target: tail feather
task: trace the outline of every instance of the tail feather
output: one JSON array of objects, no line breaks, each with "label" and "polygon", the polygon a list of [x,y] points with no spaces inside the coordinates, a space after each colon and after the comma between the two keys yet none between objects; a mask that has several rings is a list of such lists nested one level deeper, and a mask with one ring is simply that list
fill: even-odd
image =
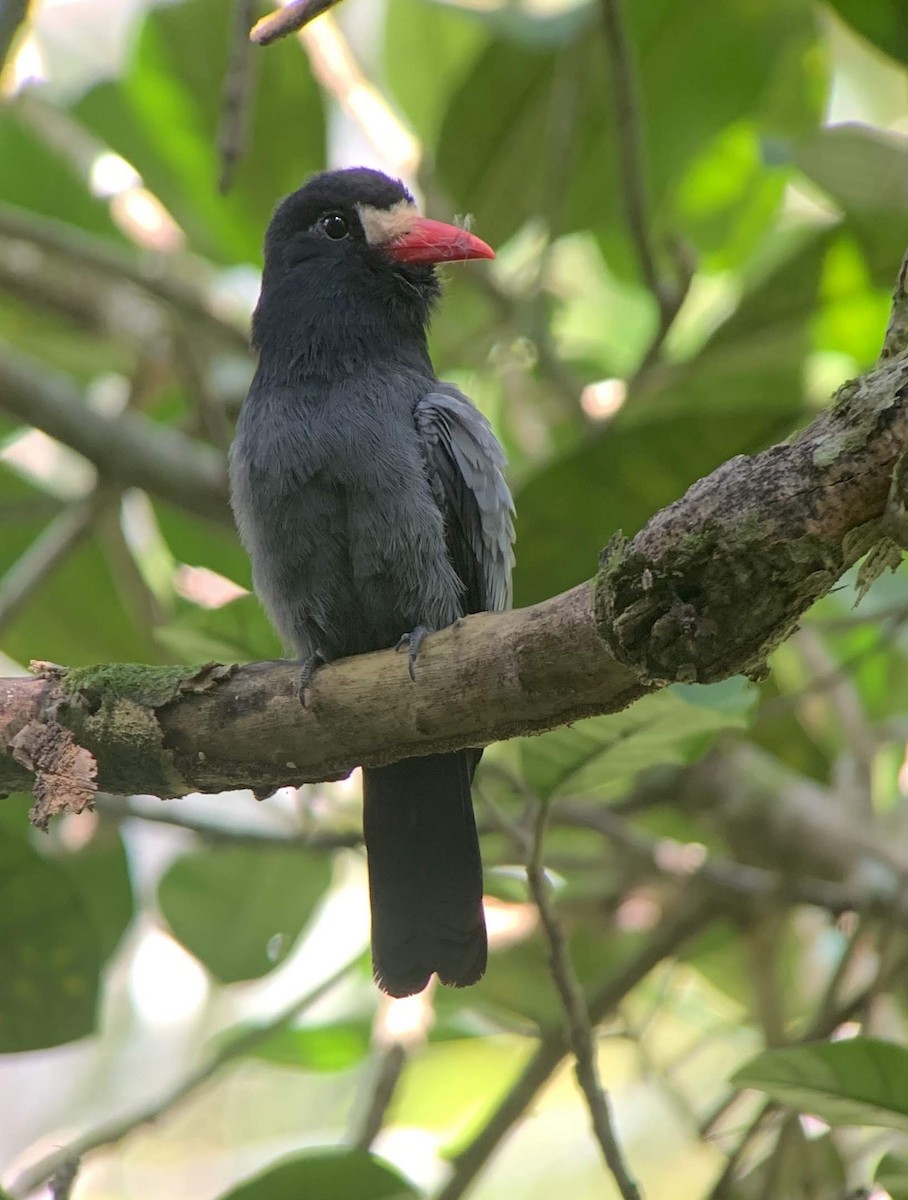
[{"label": "tail feather", "polygon": [[368,857],[372,924],[373,969],[378,984],[392,996],[410,995],[423,990],[434,972],[444,983],[462,987],[476,982],[484,974],[487,958],[487,942],[482,906],[482,867],[470,793],[471,779],[477,756],[473,750],[411,759],[383,767],[364,769],[364,833]]}]

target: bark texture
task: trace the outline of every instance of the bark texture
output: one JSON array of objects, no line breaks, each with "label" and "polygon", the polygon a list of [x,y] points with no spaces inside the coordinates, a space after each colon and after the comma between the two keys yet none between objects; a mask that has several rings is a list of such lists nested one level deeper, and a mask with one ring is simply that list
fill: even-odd
[{"label": "bark texture", "polygon": [[[512,612],[474,615],[427,639],[412,683],[405,656],[389,651],[345,660],[317,671],[305,710],[297,700],[298,667],[286,662],[166,668],[119,665],[74,670],[38,663],[34,677],[0,681],[0,786],[10,791],[37,782],[34,819],[41,824],[54,812],[85,807],[86,789],[175,795],[247,786],[261,793],[280,786],[343,776],[355,766],[480,745],[619,710],[648,692],[672,682],[711,682],[742,672],[758,678],[769,652],[795,630],[800,615],[868,551],[869,573],[894,564],[905,526],[908,424],[908,300],[904,263],[878,368],[840,388],[832,405],[799,435],[758,455],[728,461],[655,516],[630,543],[618,534],[606,545],[595,578],[541,604]],[[48,726],[54,736],[40,739],[35,724]]]}]

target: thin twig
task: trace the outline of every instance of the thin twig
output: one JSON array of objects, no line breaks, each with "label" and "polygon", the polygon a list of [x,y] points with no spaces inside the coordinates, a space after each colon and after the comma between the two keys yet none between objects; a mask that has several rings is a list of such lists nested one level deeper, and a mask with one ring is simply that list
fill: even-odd
[{"label": "thin twig", "polygon": [[236,169],[247,148],[250,103],[252,92],[253,66],[249,32],[256,6],[255,0],[233,0],[233,10],[229,53],[222,87],[220,119],[217,140],[221,166],[218,185],[221,192],[226,193],[232,184]]},{"label": "thin twig", "polygon": [[639,98],[631,48],[625,30],[620,0],[600,0],[603,25],[609,53],[615,122],[621,165],[622,194],[627,223],[632,237],[644,281],[658,302],[661,309],[667,297],[657,265],[655,251],[651,235],[644,158]]},{"label": "thin twig", "polygon": [[775,1102],[770,1100],[764,1103],[746,1128],[729,1155],[722,1171],[709,1194],[708,1200],[730,1200],[731,1194],[730,1189],[739,1164],[755,1137],[760,1133],[766,1123],[778,1110]]},{"label": "thin twig", "polygon": [[[893,985],[906,968],[906,956],[902,956],[882,962],[876,976],[869,985],[846,1001],[837,1009],[830,1009],[824,998],[817,1015],[809,1028],[790,1044],[798,1045],[826,1039],[844,1022],[858,1018],[877,994]],[[709,1196],[709,1200],[728,1200],[738,1165],[749,1145],[771,1115],[779,1109],[776,1101],[766,1102],[744,1132],[729,1157]],[[701,1127],[701,1137],[707,1137],[718,1120],[737,1098],[739,1092],[733,1092],[722,1100]]]},{"label": "thin twig", "polygon": [[636,392],[644,378],[661,357],[662,349],[674,322],[686,298],[695,274],[695,263],[690,247],[679,242],[674,247],[674,258],[678,274],[678,284],[670,285],[671,289],[668,299],[660,305],[660,316],[656,330],[649,344],[645,350],[629,382],[629,389]]},{"label": "thin twig", "polygon": [[867,921],[863,918],[859,918],[846,942],[842,953],[836,961],[827,979],[823,992],[818,1003],[814,1023],[815,1027],[828,1027],[830,1021],[836,1019],[842,986],[852,965],[861,942],[867,935]]},{"label": "thin twig", "polygon": [[401,1042],[393,1042],[385,1050],[379,1060],[378,1069],[360,1129],[353,1143],[355,1147],[364,1151],[368,1151],[377,1137],[407,1061],[407,1050]]},{"label": "thin twig", "polygon": [[[148,253],[137,255],[99,237],[84,232],[56,219],[41,216],[5,203],[0,203],[0,235],[28,242],[71,263],[121,283],[126,280],[173,308],[190,321],[201,326],[240,354],[249,354],[248,334],[243,324],[232,322],[222,315],[205,286],[211,269],[199,260],[183,256],[176,263],[169,256]],[[184,274],[177,265],[187,268]]]},{"label": "thin twig", "polygon": [[[612,808],[582,804],[569,798],[558,802],[552,813],[553,820],[565,825],[594,829],[621,847],[622,851],[645,862],[650,869],[665,877],[701,882],[722,893],[725,905],[734,899],[765,902],[774,901],[781,905],[796,903],[819,908],[837,916],[850,911],[885,916],[891,912],[908,918],[908,904],[904,898],[869,888],[865,890],[826,879],[795,877],[750,864],[720,858],[712,854],[690,868],[685,867],[683,856],[678,856],[678,866],[673,865],[671,857],[660,852],[668,840],[651,837],[632,828]],[[873,854],[873,848],[859,842],[854,849],[869,857]],[[881,859],[888,866],[893,866],[888,859]]]},{"label": "thin twig", "polygon": [[66,376],[53,372],[5,343],[0,343],[0,408],[17,419],[39,428],[83,455],[95,465],[107,484],[141,487],[197,515],[202,515],[232,525],[227,498],[226,460],[222,454],[207,445],[136,412],[125,411],[108,418],[88,407],[78,389]]},{"label": "thin twig", "polygon": [[61,1164],[55,1173],[50,1183],[52,1200],[69,1200],[81,1165],[81,1158],[74,1157]]},{"label": "thin twig", "polygon": [[857,688],[850,674],[840,670],[834,656],[817,630],[805,624],[793,637],[793,644],[800,653],[813,679],[830,679],[834,680],[824,692],[830,708],[838,720],[846,746],[850,749],[858,774],[858,786],[857,805],[850,806],[854,814],[865,819],[873,819],[872,776],[878,740],[867,717]]},{"label": "thin twig", "polygon": [[[117,512],[120,496],[119,490],[109,488],[102,479],[86,497],[71,504],[56,516],[0,579],[0,632],[11,623],[31,596],[93,531],[105,537],[105,531],[122,540]],[[159,381],[157,345],[153,344],[140,358],[132,377],[125,410],[132,411],[143,407],[156,395]],[[131,554],[124,543],[121,557],[137,576],[137,571]]]},{"label": "thin twig", "polygon": [[586,1099],[594,1131],[607,1166],[614,1178],[623,1200],[640,1200],[640,1192],[625,1163],[612,1122],[609,1098],[600,1081],[596,1059],[595,1041],[590,1016],[582,990],[573,968],[565,937],[552,901],[551,886],[543,867],[543,852],[548,806],[540,802],[527,868],[528,886],[538,910],[549,947],[551,973],[563,1006],[569,1039],[574,1053],[576,1077]]},{"label": "thin twig", "polygon": [[632,50],[625,28],[620,0],[600,0],[603,27],[610,60],[614,113],[620,162],[621,189],[626,220],[644,282],[656,302],[659,316],[656,332],[635,372],[632,382],[635,386],[658,358],[667,335],[689,289],[694,269],[690,252],[679,243],[670,246],[677,274],[677,280],[669,280],[660,272],[652,231],[647,191],[640,101]]},{"label": "thin twig", "polygon": [[92,495],[67,507],[54,518],[10,567],[0,579],[0,632],[6,629],[41,585],[88,536],[101,509],[110,503],[114,497],[105,491],[95,491]]},{"label": "thin twig", "polygon": [[253,827],[233,828],[217,821],[193,817],[158,801],[144,803],[134,797],[128,798],[98,792],[93,805],[98,812],[117,821],[133,819],[180,828],[196,834],[209,843],[253,846],[265,849],[272,847],[281,850],[294,847],[323,851],[355,848],[363,843],[361,831],[305,833],[290,829],[285,830]]},{"label": "thin twig", "polygon": [[260,19],[249,32],[249,39],[259,45],[264,46],[298,31],[317,17],[335,5],[339,0],[291,0],[291,2]]},{"label": "thin twig", "polygon": [[195,399],[190,421],[181,426],[188,435],[200,437],[210,442],[226,454],[232,441],[234,424],[246,391],[242,381],[231,382],[229,391],[221,387],[213,388],[209,363],[211,347],[190,328],[174,328],[175,356],[184,381],[184,389]]},{"label": "thin twig", "polygon": [[[537,1094],[555,1071],[568,1051],[564,1029],[559,1026],[544,1033],[536,1051],[501,1102],[473,1139],[455,1159],[451,1176],[435,1200],[460,1200],[499,1145],[532,1104]],[[602,1022],[616,1007],[659,963],[677,953],[681,946],[706,927],[715,915],[713,907],[698,899],[691,905],[666,916],[643,947],[594,992],[588,1004],[588,1018],[591,1026]]]},{"label": "thin twig", "polygon": [[817,695],[837,686],[842,678],[847,678],[852,671],[886,649],[895,639],[908,620],[908,606],[902,605],[870,619],[886,624],[874,645],[863,647],[840,661],[835,670],[815,677],[802,687],[768,699],[759,704],[752,718],[751,724],[771,720],[793,708],[802,700],[810,696]]},{"label": "thin twig", "polygon": [[154,1122],[206,1083],[228,1063],[251,1052],[275,1032],[283,1028],[326,995],[348,974],[357,961],[352,959],[302,997],[298,997],[268,1021],[223,1042],[220,1048],[207,1062],[190,1074],[163,1098],[132,1114],[122,1117],[74,1139],[71,1143],[49,1154],[21,1172],[7,1189],[13,1200],[22,1200],[51,1178],[67,1163],[103,1146],[116,1144],[142,1125]]}]

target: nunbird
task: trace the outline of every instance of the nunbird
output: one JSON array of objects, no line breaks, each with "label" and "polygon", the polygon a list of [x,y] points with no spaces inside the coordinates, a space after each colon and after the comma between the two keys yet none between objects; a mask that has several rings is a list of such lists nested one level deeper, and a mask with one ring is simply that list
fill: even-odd
[{"label": "nunbird", "polygon": [[[241,413],[230,457],[231,499],[241,538],[252,560],[254,585],[276,629],[302,664],[301,690],[319,663],[410,642],[411,667],[423,633],[448,626],[464,614],[510,606],[514,507],[502,473],[505,458],[486,419],[456,387],[438,381],[427,351],[426,330],[439,287],[434,264],[495,256],[486,244],[465,230],[421,217],[403,184],[369,168],[319,174],[278,205],[265,236],[263,284],[251,327],[259,365]],[[470,791],[478,750],[418,757],[364,771],[364,834],[369,868],[374,974],[379,986],[395,997],[417,993],[436,972],[443,983],[462,986],[476,982],[486,969],[487,945],[482,906],[482,870]]]}]

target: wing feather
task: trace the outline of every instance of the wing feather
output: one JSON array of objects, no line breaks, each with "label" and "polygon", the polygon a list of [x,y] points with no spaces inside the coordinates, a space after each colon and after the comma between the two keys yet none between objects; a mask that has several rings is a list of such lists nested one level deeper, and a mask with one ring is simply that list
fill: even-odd
[{"label": "wing feather", "polygon": [[486,418],[464,395],[451,385],[439,385],[442,390],[426,395],[416,407],[415,417],[432,489],[445,518],[448,549],[453,564],[465,587],[465,611],[502,610],[510,607],[512,597],[511,576],[514,559],[512,544],[514,539],[513,502],[503,474],[506,458]]}]

